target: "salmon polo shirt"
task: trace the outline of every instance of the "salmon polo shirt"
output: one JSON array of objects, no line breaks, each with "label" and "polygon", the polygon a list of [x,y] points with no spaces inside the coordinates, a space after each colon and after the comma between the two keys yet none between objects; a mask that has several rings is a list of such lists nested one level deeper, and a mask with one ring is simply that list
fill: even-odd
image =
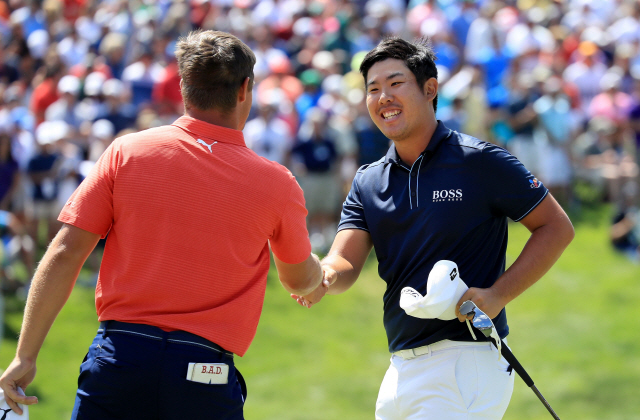
[{"label": "salmon polo shirt", "polygon": [[102,236],[108,235],[96,290],[96,307],[100,321],[111,320],[152,325],[167,331],[184,330],[203,337],[240,356],[244,355],[254,337],[262,308],[269,265],[269,243],[274,254],[285,263],[296,264],[308,259],[311,250],[305,222],[306,212],[302,190],[286,167],[258,156],[245,145],[242,132],[183,116],[170,125],[147,130],[116,139],[100,158],[91,172],[70,198],[59,216],[60,221]]}]

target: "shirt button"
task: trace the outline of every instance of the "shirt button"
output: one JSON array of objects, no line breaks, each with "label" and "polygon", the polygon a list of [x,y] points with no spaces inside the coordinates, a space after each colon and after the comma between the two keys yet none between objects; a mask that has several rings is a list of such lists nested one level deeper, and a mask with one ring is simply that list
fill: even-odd
[{"label": "shirt button", "polygon": [[411,172],[411,175],[412,177],[415,176],[415,172]]},{"label": "shirt button", "polygon": [[412,197],[415,197],[416,195],[415,191],[414,193],[413,191],[411,194]]}]

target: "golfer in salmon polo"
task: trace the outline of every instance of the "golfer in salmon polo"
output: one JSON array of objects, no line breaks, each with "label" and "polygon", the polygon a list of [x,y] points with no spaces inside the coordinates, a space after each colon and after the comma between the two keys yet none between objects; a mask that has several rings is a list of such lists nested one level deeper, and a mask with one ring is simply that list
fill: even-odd
[{"label": "golfer in salmon polo", "polygon": [[271,247],[281,283],[288,291],[304,296],[322,284],[322,274],[317,256],[312,255],[306,227],[303,193],[290,172],[278,164],[260,157],[245,146],[242,131],[252,103],[254,53],[237,38],[224,32],[196,31],[181,39],[176,47],[186,114],[172,124],[116,138],[66,204],[59,218],[64,224],[43,257],[29,293],[16,357],[0,378],[7,402],[16,413],[23,412],[17,404],[35,404],[38,397],[19,395],[18,388],[26,389],[35,377],[38,353],[54,319],[68,298],[83,263],[100,238],[108,235],[96,291],[96,305],[100,326],[81,367],[72,419],[242,419],[246,389],[242,377],[234,365],[234,355],[244,355],[254,336],[262,308]]}]

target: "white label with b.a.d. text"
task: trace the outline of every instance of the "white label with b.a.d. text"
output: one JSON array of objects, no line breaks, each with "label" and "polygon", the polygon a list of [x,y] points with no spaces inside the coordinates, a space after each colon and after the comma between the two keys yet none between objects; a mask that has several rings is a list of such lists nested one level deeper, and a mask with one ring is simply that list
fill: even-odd
[{"label": "white label with b.a.d. text", "polygon": [[222,363],[189,363],[187,375],[187,380],[197,382],[208,384],[228,384],[229,365]]}]

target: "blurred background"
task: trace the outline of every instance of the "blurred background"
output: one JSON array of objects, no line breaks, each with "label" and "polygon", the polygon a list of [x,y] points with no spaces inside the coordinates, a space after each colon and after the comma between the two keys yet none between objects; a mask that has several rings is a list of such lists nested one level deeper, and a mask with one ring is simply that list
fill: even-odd
[{"label": "blurred background", "polygon": [[[56,219],[64,203],[114,137],[172,122],[183,113],[174,49],[177,38],[196,28],[230,31],[248,44],[256,54],[254,104],[244,132],[247,145],[260,155],[289,167],[303,188],[309,212],[308,227],[314,251],[325,254],[333,240],[342,202],[358,167],[382,158],[390,144],[367,116],[363,80],[357,69],[365,54],[387,35],[430,38],[436,53],[440,85],[438,118],[451,128],[500,145],[515,154],[552,192],[576,224],[577,237],[558,264],[541,282],[509,306],[514,351],[561,417],[589,419],[640,419],[637,391],[640,380],[640,343],[633,299],[639,297],[640,227],[638,169],[640,155],[640,3],[632,0],[351,0],[0,0],[0,313],[4,315],[0,362],[4,368],[13,356],[28,287],[37,262],[60,225]],[[271,274],[264,313],[253,347],[239,363],[249,382],[248,419],[372,419],[377,389],[387,366],[388,352],[381,321],[382,283],[373,254],[359,283],[347,295],[331,298],[309,311],[296,306]],[[31,387],[42,403],[32,408],[34,418],[61,419],[70,416],[77,369],[98,325],[92,298],[102,253],[99,245],[84,267],[75,290],[45,344],[38,377]],[[548,418],[535,397],[519,379],[507,419]],[[528,235],[516,224],[510,227],[510,262],[518,255]]]}]

